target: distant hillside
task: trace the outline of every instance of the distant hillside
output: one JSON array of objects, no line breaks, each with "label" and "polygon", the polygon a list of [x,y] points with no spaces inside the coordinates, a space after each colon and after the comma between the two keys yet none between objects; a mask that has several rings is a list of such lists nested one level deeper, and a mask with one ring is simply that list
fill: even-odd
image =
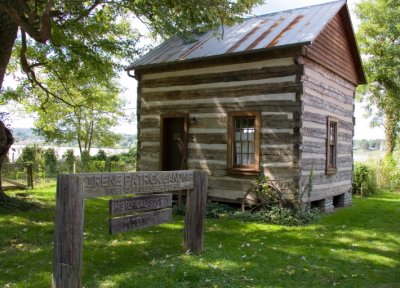
[{"label": "distant hillside", "polygon": [[[39,136],[35,134],[33,129],[27,128],[16,128],[12,129],[16,144],[30,145],[31,144],[40,144],[45,142],[43,137]],[[121,140],[117,144],[115,148],[128,148],[134,144],[136,144],[137,139],[137,135],[127,134],[120,134],[121,136]],[[77,145],[73,143],[70,143],[66,146],[73,146],[71,147],[77,146]]]},{"label": "distant hillside", "polygon": [[40,136],[36,135],[33,130],[34,129],[26,128],[13,128],[12,131],[14,137],[16,141],[16,142],[20,143],[21,142],[30,142],[35,143],[40,142],[44,142],[44,139]]}]

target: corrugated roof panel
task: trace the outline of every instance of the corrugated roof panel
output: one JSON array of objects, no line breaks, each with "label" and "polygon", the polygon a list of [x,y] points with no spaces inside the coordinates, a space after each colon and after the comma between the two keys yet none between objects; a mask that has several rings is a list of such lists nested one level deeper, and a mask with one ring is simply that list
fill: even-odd
[{"label": "corrugated roof panel", "polygon": [[133,64],[127,68],[128,70],[142,66],[214,56],[260,49],[299,44],[311,42],[316,38],[326,25],[338,12],[346,2],[342,0],[339,1],[274,13],[245,19],[243,22],[230,27],[219,28],[217,31],[209,31],[200,35],[194,35],[195,41],[191,43],[185,43],[178,37],[173,37],[146,54]]}]

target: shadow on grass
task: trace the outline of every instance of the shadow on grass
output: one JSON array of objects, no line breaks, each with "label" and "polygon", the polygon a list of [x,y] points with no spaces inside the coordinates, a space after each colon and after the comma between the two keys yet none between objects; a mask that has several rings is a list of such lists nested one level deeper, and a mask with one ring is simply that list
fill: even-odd
[{"label": "shadow on grass", "polygon": [[[108,201],[104,199],[86,200],[85,209],[83,283],[84,287],[333,287],[396,287],[400,281],[400,226],[393,221],[400,218],[399,202],[372,198],[366,200],[357,198],[353,208],[338,210],[335,214],[326,216],[312,226],[292,227],[226,220],[206,219],[205,249],[201,257],[183,253],[183,217],[175,217],[173,223],[115,235],[108,235]],[[17,287],[48,287],[51,282],[51,272],[54,206],[46,203],[39,211],[17,212],[6,214],[0,219],[1,236],[0,247],[0,287],[12,282]]]},{"label": "shadow on grass", "polygon": [[6,214],[30,210],[39,210],[43,208],[42,204],[36,202],[32,202],[28,197],[27,199],[24,193],[23,197],[19,196],[12,197],[8,196],[6,200],[0,202],[0,214]]},{"label": "shadow on grass", "polygon": [[[87,226],[94,227],[87,230],[84,256],[84,282],[87,287],[273,287],[323,287],[340,285],[342,287],[358,287],[387,285],[392,286],[400,282],[399,269],[399,230],[387,230],[383,227],[369,227],[372,215],[359,219],[347,219],[348,224],[343,224],[343,217],[352,212],[363,207],[357,203],[355,207],[339,211],[334,215],[327,216],[315,225],[304,227],[289,227],[225,220],[207,220],[205,239],[205,250],[202,256],[187,255],[182,252],[183,226],[183,218],[177,218],[174,223],[113,236],[103,235],[99,237],[99,230],[107,231],[107,224],[91,225],[90,214],[95,211],[87,211]],[[384,207],[379,211],[380,204],[375,212],[379,214],[391,208]],[[335,221],[330,218],[340,219]]]}]

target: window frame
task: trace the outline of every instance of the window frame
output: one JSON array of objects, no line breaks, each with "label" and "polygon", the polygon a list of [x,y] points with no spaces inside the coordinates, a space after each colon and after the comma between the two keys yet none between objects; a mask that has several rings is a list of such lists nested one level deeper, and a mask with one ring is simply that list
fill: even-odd
[{"label": "window frame", "polygon": [[[338,124],[339,122],[337,118],[328,115],[327,120],[327,129],[326,150],[326,174],[328,175],[337,173],[338,143]],[[330,138],[330,128],[332,123],[335,123],[334,140],[333,143]],[[331,147],[333,147],[334,155],[332,159],[334,159],[334,164],[333,162],[332,164],[330,160],[332,156]]]},{"label": "window frame", "polygon": [[[258,175],[260,172],[260,122],[260,112],[256,111],[238,111],[234,112],[228,112],[228,124],[227,147],[227,168],[228,172],[233,174],[252,175]],[[239,118],[244,118],[248,117],[254,117],[254,165],[236,165],[234,157],[235,137],[234,138],[235,130],[235,120]]]}]

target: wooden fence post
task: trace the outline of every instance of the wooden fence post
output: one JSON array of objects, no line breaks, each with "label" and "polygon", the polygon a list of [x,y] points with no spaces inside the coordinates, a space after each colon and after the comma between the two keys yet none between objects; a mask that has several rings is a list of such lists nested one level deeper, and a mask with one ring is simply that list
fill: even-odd
[{"label": "wooden fence post", "polygon": [[34,188],[33,181],[33,165],[31,164],[27,164],[26,167],[26,174],[27,186],[31,187],[32,190]]},{"label": "wooden fence post", "polygon": [[185,218],[184,239],[184,250],[189,251],[194,254],[200,254],[203,249],[204,227],[206,208],[207,193],[208,189],[207,185],[208,185],[207,175],[205,172],[193,171],[194,186],[193,190],[189,190],[186,197],[186,214]]},{"label": "wooden fence post", "polygon": [[83,226],[84,202],[83,179],[77,175],[59,175],[57,182],[56,207],[55,232],[54,241],[53,275],[52,284],[52,288],[81,288],[82,261],[83,239]]}]

